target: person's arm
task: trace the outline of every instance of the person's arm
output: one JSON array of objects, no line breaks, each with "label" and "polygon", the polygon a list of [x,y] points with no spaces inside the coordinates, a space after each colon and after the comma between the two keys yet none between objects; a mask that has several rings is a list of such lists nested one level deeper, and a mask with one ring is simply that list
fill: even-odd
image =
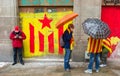
[{"label": "person's arm", "polygon": [[11,40],[16,39],[16,36],[12,33],[14,32],[11,32],[9,37]]},{"label": "person's arm", "polygon": [[26,34],[25,36],[24,32],[21,31],[21,35],[18,37],[23,40],[26,39]]}]

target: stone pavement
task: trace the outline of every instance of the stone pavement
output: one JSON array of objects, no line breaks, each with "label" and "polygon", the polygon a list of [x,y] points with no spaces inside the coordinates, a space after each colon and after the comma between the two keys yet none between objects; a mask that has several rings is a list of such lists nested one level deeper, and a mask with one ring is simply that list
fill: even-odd
[{"label": "stone pavement", "polygon": [[113,66],[111,67],[112,64],[108,65],[107,67],[101,68],[99,73],[96,73],[93,69],[93,74],[85,74],[84,71],[87,67],[88,63],[86,62],[70,62],[71,66],[72,67],[71,72],[65,72],[63,68],[63,63],[62,61],[56,62],[58,61],[51,62],[53,61],[39,61],[35,62],[26,62],[25,65],[22,65],[19,63],[13,66],[11,64],[13,63],[5,63],[7,64],[2,67],[0,67],[0,76],[120,76],[120,67],[116,66],[116,67]]}]

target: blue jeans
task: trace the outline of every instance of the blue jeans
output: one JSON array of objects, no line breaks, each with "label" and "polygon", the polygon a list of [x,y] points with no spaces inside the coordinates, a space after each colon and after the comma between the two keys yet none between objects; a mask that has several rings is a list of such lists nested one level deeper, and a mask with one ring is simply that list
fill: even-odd
[{"label": "blue jeans", "polygon": [[88,69],[92,70],[94,61],[95,61],[95,66],[96,70],[100,70],[99,69],[100,60],[99,62],[100,54],[99,53],[95,54],[94,53],[90,53],[90,58],[89,62]]},{"label": "blue jeans", "polygon": [[64,69],[67,70],[65,69],[70,69],[70,64],[69,63],[71,55],[71,50],[70,49],[66,49],[65,47],[65,51],[64,62]]}]

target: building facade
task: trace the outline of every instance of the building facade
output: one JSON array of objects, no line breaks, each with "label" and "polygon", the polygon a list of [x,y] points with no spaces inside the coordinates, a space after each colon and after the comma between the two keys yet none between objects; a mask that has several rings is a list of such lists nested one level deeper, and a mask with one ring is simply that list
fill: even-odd
[{"label": "building facade", "polygon": [[[62,34],[67,27],[67,26],[69,23],[73,23],[75,26],[74,35],[75,41],[75,45],[74,49],[72,53],[72,60],[75,61],[84,61],[85,59],[85,53],[87,46],[87,41],[88,35],[84,34],[82,27],[82,22],[86,19],[90,17],[93,17],[101,19],[110,25],[110,29],[114,27],[113,31],[111,35],[111,42],[116,45],[113,47],[116,47],[119,41],[119,36],[120,36],[117,31],[119,31],[114,26],[118,27],[119,22],[119,14],[114,14],[114,20],[117,16],[118,21],[116,25],[116,19],[114,22],[111,17],[111,16],[113,12],[110,10],[114,10],[114,11],[119,13],[119,2],[115,2],[112,0],[58,0],[60,1],[56,0],[5,0],[0,2],[1,3],[0,10],[0,25],[1,23],[0,34],[0,61],[12,61],[12,47],[11,42],[9,38],[10,31],[12,30],[15,25],[20,25],[21,28],[25,33],[27,37],[23,44],[24,48],[24,50],[23,54],[25,58],[45,59],[63,59],[64,53],[64,49],[61,48],[59,44],[59,39]],[[55,26],[55,25],[59,19],[66,15],[71,13],[74,12],[78,13],[79,16],[74,19],[74,20],[69,22],[62,27],[61,26],[58,30]],[[106,11],[111,11],[110,14],[105,14],[109,12]],[[109,21],[108,19],[107,17],[109,17]]]}]

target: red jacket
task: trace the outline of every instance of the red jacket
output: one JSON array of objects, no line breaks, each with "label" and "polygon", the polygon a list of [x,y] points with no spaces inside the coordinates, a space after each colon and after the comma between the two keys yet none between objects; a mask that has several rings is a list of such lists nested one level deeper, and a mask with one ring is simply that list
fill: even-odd
[{"label": "red jacket", "polygon": [[21,30],[19,36],[23,37],[21,38],[15,38],[16,35],[14,31],[12,31],[10,35],[10,40],[11,38],[13,47],[18,47],[18,48],[22,47],[23,43],[23,40],[27,38],[26,37],[25,35]]}]

